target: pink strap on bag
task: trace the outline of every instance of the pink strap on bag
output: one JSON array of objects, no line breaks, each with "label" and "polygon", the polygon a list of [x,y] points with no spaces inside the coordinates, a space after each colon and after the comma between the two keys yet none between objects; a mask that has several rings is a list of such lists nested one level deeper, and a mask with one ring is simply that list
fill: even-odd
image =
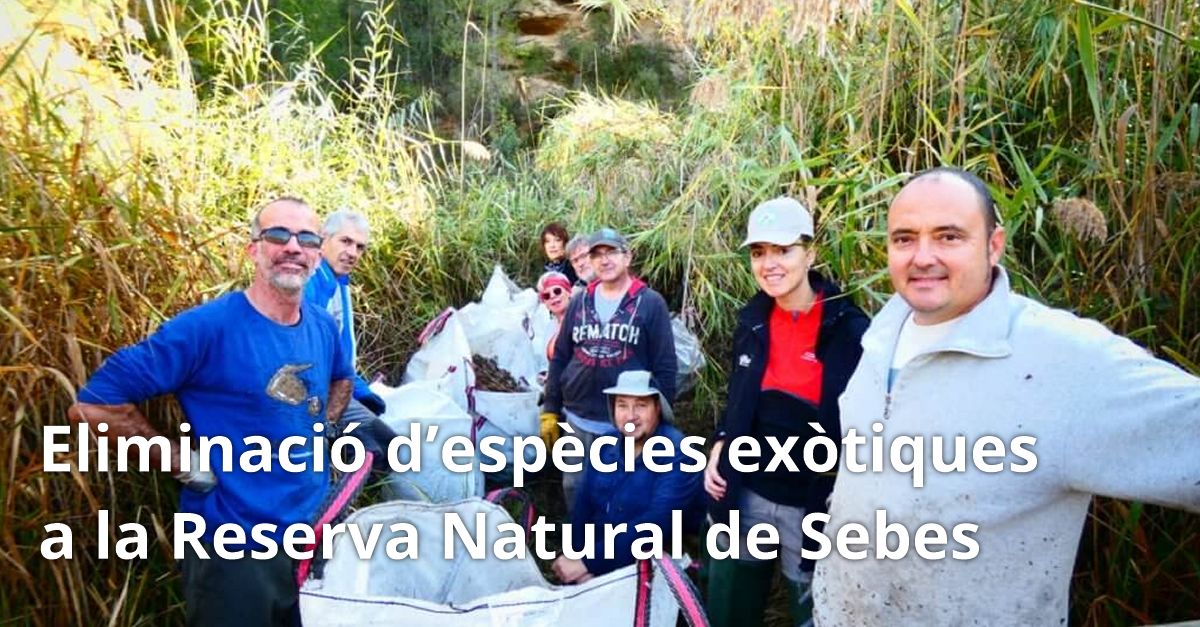
[{"label": "pink strap on bag", "polygon": [[635,627],[646,627],[650,626],[651,591],[655,571],[660,572],[676,600],[687,624],[692,627],[709,627],[709,622],[699,598],[699,594],[692,582],[680,568],[669,558],[661,557],[651,560],[642,560],[638,562],[637,590],[633,623]]},{"label": "pink strap on bag", "polygon": [[[314,534],[314,542],[305,548],[315,552],[321,541],[324,527],[344,517],[355,497],[365,484],[372,468],[374,454],[368,451],[363,465],[353,473],[344,474],[333,487],[325,505],[318,509],[319,514],[313,526]],[[313,559],[309,558],[298,563],[296,569],[296,581],[298,587],[302,585],[311,571]]]}]

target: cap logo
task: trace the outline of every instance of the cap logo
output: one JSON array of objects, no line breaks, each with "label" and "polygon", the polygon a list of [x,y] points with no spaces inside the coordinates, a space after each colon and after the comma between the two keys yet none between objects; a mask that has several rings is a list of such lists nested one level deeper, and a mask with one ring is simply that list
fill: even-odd
[{"label": "cap logo", "polygon": [[757,221],[758,225],[762,227],[768,227],[774,224],[777,219],[777,214],[773,211],[772,211],[762,213]]}]

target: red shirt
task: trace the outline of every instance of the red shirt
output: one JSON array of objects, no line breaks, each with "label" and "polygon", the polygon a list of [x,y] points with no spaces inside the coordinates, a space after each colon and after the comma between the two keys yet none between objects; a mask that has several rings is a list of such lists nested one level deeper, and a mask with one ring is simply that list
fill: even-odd
[{"label": "red shirt", "polygon": [[769,336],[768,359],[761,386],[762,390],[779,390],[820,405],[823,367],[816,355],[817,340],[822,317],[823,297],[818,293],[809,312],[789,312],[775,304],[769,319]]}]

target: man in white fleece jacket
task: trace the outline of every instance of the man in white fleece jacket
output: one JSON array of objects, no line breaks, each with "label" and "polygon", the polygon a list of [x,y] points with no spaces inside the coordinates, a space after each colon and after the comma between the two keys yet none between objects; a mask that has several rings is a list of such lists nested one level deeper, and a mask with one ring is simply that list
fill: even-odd
[{"label": "man in white fleece jacket", "polygon": [[[873,464],[868,445],[852,461],[844,453],[824,534],[834,540],[832,554],[818,563],[814,583],[816,623],[821,626],[898,625],[1066,625],[1068,613],[1069,582],[1087,508],[1093,494],[1200,510],[1200,381],[1094,322],[1011,293],[1007,275],[999,263],[1006,239],[987,189],[979,179],[961,170],[940,168],[917,175],[901,190],[888,211],[888,265],[896,293],[875,318],[862,341],[864,354],[840,401],[843,430],[883,439],[884,472],[852,472],[847,464]],[[924,486],[914,487],[914,473],[897,471],[889,461],[894,440],[904,435],[923,439]],[[877,550],[898,547],[876,524],[878,510],[907,529],[909,552],[898,559],[877,559]],[[852,522],[869,530],[864,559],[848,559],[837,552],[837,533]],[[925,559],[913,550],[919,526],[928,523],[940,524],[946,535],[928,532],[930,550],[945,550],[943,559]],[[997,454],[980,456],[978,442],[990,435],[1003,441]],[[966,542],[950,530],[967,523],[979,525]],[[1037,438],[1025,451],[1012,443],[1019,435]],[[956,457],[964,463],[957,469],[939,473],[934,461],[944,469]],[[912,457],[912,446],[902,446],[901,462]],[[964,436],[961,451],[955,449],[955,436]],[[941,449],[931,446],[937,436],[944,440]],[[994,440],[983,451],[996,451]]]}]

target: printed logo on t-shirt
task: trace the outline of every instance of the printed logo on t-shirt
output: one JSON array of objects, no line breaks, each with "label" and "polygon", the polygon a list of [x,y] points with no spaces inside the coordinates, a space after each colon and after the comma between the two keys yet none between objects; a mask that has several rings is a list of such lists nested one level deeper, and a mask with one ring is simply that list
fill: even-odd
[{"label": "printed logo on t-shirt", "polygon": [[273,375],[268,384],[266,390],[268,397],[293,405],[299,405],[307,401],[310,401],[310,413],[311,411],[311,402],[308,398],[308,389],[306,383],[296,374],[312,367],[311,363],[305,364],[288,364],[283,366]]},{"label": "printed logo on t-shirt", "polygon": [[574,327],[572,331],[573,339],[576,345],[575,357],[583,366],[606,368],[618,366],[627,362],[631,354],[630,347],[639,344],[641,327],[626,323],[590,323]]},{"label": "printed logo on t-shirt", "polygon": [[610,323],[600,324],[596,322],[575,326],[572,331],[573,341],[577,344],[588,341],[607,340],[628,344],[637,345],[640,339],[640,327],[627,323],[614,324]]},{"label": "printed logo on t-shirt", "polygon": [[814,352],[812,350],[803,352],[801,356],[801,360],[809,362],[817,362],[818,360]]}]

